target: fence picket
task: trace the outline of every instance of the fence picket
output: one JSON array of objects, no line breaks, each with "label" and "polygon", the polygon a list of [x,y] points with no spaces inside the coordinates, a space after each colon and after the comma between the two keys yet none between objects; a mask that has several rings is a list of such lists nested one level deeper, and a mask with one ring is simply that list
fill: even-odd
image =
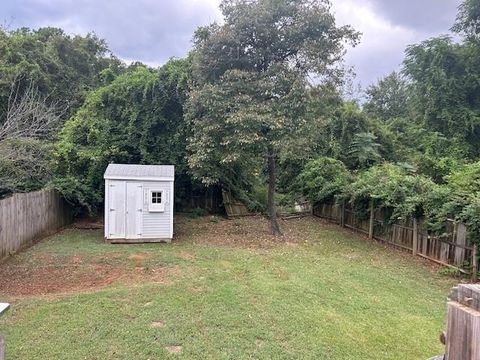
[{"label": "fence picket", "polygon": [[17,194],[5,199],[0,200],[0,260],[24,247],[31,245],[34,241],[43,236],[49,235],[72,221],[72,215],[69,207],[64,204],[64,201],[56,191],[52,190],[42,190],[34,192]]}]

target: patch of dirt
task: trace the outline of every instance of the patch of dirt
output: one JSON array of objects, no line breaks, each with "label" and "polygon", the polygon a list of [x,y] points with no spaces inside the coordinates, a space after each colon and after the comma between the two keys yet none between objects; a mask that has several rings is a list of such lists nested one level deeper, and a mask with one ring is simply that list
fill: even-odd
[{"label": "patch of dirt", "polygon": [[127,284],[149,282],[165,282],[167,273],[173,269],[163,267],[146,269],[139,267],[131,269],[121,264],[113,265],[102,263],[94,263],[95,259],[81,257],[77,255],[75,256],[65,257],[60,260],[53,257],[42,257],[42,265],[25,263],[9,262],[0,265],[0,295],[12,297],[22,297],[57,294],[80,292],[98,289],[117,283]]},{"label": "patch of dirt", "polygon": [[279,219],[280,225],[284,233],[282,237],[276,237],[270,234],[269,227],[269,222],[264,216],[251,216],[237,219],[223,219],[217,222],[211,222],[204,218],[193,219],[186,217],[177,217],[176,222],[176,240],[180,242],[183,241],[191,241],[195,243],[201,243],[244,247],[251,248],[270,248],[279,245],[286,245],[290,247],[294,247],[304,242],[311,227],[312,223],[318,219],[310,217],[297,218],[289,220],[283,220]]},{"label": "patch of dirt", "polygon": [[183,260],[190,261],[194,259],[195,257],[195,255],[191,253],[185,252],[181,252],[179,255],[179,257]]},{"label": "patch of dirt", "polygon": [[103,229],[104,225],[102,219],[84,218],[86,219],[77,219],[73,225],[73,228],[79,229],[90,230],[94,230]]},{"label": "patch of dirt", "polygon": [[171,354],[178,354],[182,352],[182,346],[168,346],[164,348]]},{"label": "patch of dirt", "polygon": [[163,321],[154,321],[151,323],[151,327],[156,328],[161,328],[165,327],[165,325]]},{"label": "patch of dirt", "polygon": [[149,255],[141,253],[137,254],[134,254],[129,256],[128,259],[133,261],[135,263],[135,267],[139,268],[143,268],[145,260],[149,257]]}]

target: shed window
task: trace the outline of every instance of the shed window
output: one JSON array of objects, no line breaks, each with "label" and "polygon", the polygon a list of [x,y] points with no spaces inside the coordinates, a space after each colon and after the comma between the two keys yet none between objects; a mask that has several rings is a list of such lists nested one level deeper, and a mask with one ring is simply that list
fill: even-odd
[{"label": "shed window", "polygon": [[149,212],[164,212],[165,210],[165,205],[164,190],[150,190],[149,203]]},{"label": "shed window", "polygon": [[153,192],[152,190],[151,197],[151,201],[154,205],[155,204],[159,203],[158,204],[162,203],[162,192]]}]

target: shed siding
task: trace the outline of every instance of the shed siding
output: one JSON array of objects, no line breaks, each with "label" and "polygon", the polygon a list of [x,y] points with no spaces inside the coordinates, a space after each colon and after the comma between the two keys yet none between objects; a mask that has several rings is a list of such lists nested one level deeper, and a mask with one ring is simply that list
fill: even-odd
[{"label": "shed siding", "polygon": [[143,228],[142,237],[147,238],[171,238],[171,225],[173,222],[173,208],[171,205],[173,201],[173,191],[170,186],[171,182],[143,182],[145,193],[149,194],[150,190],[163,190],[166,197],[165,212],[149,212],[149,200],[147,196],[144,202],[143,215]]}]

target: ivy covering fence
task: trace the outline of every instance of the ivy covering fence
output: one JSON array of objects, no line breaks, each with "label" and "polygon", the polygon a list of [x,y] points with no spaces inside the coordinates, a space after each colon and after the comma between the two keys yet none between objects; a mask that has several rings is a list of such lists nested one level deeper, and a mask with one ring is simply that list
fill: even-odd
[{"label": "ivy covering fence", "polygon": [[296,182],[296,192],[300,193],[314,204],[313,214],[333,221],[346,227],[368,234],[370,238],[374,238],[412,252],[414,254],[470,274],[476,280],[478,272],[478,256],[480,212],[480,162],[459,167],[446,176],[444,183],[436,183],[430,178],[416,173],[415,169],[402,164],[385,163],[372,166],[362,171],[349,171],[341,161],[325,157],[321,157],[308,163]]}]

